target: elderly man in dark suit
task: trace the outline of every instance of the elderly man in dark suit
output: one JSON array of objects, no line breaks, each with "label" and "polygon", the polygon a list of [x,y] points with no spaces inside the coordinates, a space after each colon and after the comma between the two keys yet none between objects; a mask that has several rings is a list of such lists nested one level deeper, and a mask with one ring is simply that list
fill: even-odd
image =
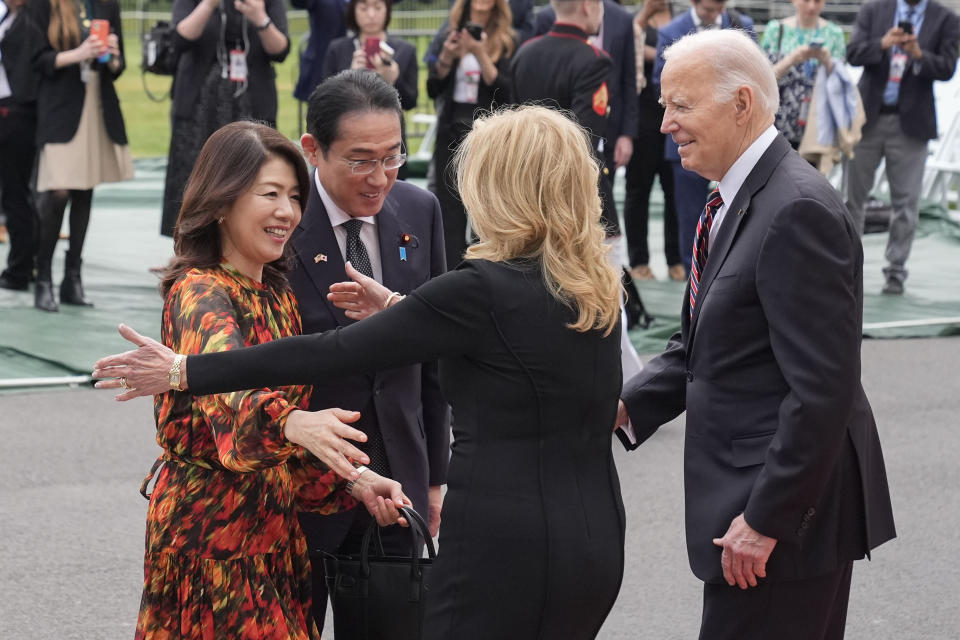
[{"label": "elderly man in dark suit", "polygon": [[[347,70],[326,80],[313,92],[308,103],[307,132],[300,140],[307,158],[317,169],[307,207],[291,241],[299,260],[288,278],[300,303],[304,335],[351,324],[352,320],[327,297],[331,285],[348,279],[344,262],[403,295],[446,270],[441,214],[437,200],[431,193],[395,178],[404,158],[401,146],[401,110],[396,90],[375,74],[362,70]],[[371,458],[370,468],[399,481],[419,512],[429,515],[431,534],[437,534],[449,453],[449,410],[439,390],[436,363],[426,363],[332,380],[318,380],[313,387],[310,407],[340,407],[361,412],[361,419],[353,425],[369,435],[364,451]],[[320,552],[356,552],[369,519],[363,508],[326,516],[303,512],[300,517],[314,563],[314,616],[319,627],[323,624],[327,598]],[[385,547],[395,553],[409,552],[409,535],[390,529],[382,531]]]},{"label": "elderly man in dark suit", "polygon": [[780,101],[773,71],[760,49],[744,34],[728,30],[709,30],[685,37],[666,50],[661,86],[665,112],[662,130],[673,137],[685,168],[719,184],[701,213],[680,332],[623,390],[617,433],[631,449],[686,409],[685,474],[687,548],[692,571],[705,583],[701,638],[712,640],[836,640],[843,636],[853,562],[896,534],[877,429],[859,377],[862,312],[862,248],[857,231],[840,197],[823,177],[796,154],[772,125]]},{"label": "elderly man in dark suit", "polygon": [[960,43],[960,21],[955,13],[934,0],[875,0],[864,5],[858,15],[847,51],[848,62],[864,67],[859,86],[867,117],[861,140],[850,163],[848,205],[857,227],[862,234],[865,219],[864,206],[881,159],[885,159],[893,209],[886,252],[885,283],[882,292],[889,295],[902,295],[907,272],[905,267],[919,217],[919,201],[929,141],[938,136],[932,82],[949,80],[955,71]]},{"label": "elderly man in dark suit", "polygon": [[[691,8],[679,14],[668,24],[660,29],[652,79],[655,85],[659,86],[664,63],[663,51],[674,42],[689,34],[712,29],[742,29],[755,38],[753,22],[750,18],[733,10],[726,10],[726,0],[690,0]],[[691,260],[691,251],[698,218],[703,205],[703,198],[707,192],[708,180],[684,168],[676,145],[668,135],[665,144],[665,157],[672,165],[674,177],[674,191],[677,219],[678,240],[682,262],[689,274]]]}]

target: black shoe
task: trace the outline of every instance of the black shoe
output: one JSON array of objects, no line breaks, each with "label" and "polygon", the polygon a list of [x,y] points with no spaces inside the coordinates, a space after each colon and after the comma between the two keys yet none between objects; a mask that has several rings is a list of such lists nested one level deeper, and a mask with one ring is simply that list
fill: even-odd
[{"label": "black shoe", "polygon": [[35,288],[35,308],[49,312],[58,312],[59,308],[55,299],[53,289],[53,285],[51,281],[37,281]]},{"label": "black shoe", "polygon": [[882,294],[887,295],[903,295],[905,289],[903,282],[895,278],[888,278],[882,289]]},{"label": "black shoe", "polygon": [[86,299],[81,280],[79,271],[68,270],[60,287],[60,303],[65,304],[93,307],[93,303]]},{"label": "black shoe", "polygon": [[0,277],[0,288],[17,291],[24,291],[28,289],[29,283],[28,281],[20,281],[10,277],[5,271]]}]

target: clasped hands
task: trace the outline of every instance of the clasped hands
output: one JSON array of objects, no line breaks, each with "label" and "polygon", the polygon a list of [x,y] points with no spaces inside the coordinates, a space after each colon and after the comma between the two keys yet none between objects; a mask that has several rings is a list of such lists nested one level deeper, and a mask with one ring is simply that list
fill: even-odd
[{"label": "clasped hands", "polygon": [[902,49],[913,59],[920,59],[923,55],[918,43],[916,34],[908,33],[898,26],[894,26],[881,38],[881,45],[884,50],[888,49],[894,46],[898,46]]}]

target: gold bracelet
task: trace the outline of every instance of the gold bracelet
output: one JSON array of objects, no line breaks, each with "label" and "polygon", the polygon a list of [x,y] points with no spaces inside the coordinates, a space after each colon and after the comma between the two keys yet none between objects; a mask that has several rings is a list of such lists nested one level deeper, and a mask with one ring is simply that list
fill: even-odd
[{"label": "gold bracelet", "polygon": [[403,299],[405,296],[397,292],[392,292],[387,298],[382,306],[382,310],[386,309],[390,306],[393,299],[396,298],[398,301]]},{"label": "gold bracelet", "polygon": [[185,389],[182,387],[181,374],[181,364],[185,357],[183,354],[176,354],[173,364],[168,374],[168,382],[171,389],[182,392]]}]

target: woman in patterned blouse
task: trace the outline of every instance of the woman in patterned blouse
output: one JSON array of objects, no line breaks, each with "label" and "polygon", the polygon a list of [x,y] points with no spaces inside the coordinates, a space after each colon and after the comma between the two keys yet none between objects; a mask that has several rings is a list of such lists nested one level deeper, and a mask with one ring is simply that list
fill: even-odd
[{"label": "woman in patterned blouse", "polygon": [[[361,463],[366,457],[341,438],[363,439],[363,434],[342,423],[355,421],[359,414],[338,409],[322,411],[324,428],[307,431],[301,424],[310,388],[294,386],[200,397],[173,390],[154,397],[158,441],[164,451],[141,490],[160,466],[147,517],[144,587],[136,638],[308,640],[320,637],[310,617],[310,577],[306,544],[293,509],[327,513],[355,506],[354,496],[361,498],[381,524],[397,520],[396,502],[409,504],[397,483],[368,471],[359,475],[350,495],[339,478],[300,445],[320,454],[324,446],[336,446]],[[162,330],[163,342],[180,353],[193,354],[239,348],[301,333],[301,323],[296,301],[284,278],[288,238],[300,221],[303,199],[309,192],[309,177],[298,149],[274,129],[248,122],[233,122],[214,133],[203,148],[186,189],[175,236],[176,254],[160,284],[164,299]]]}]

